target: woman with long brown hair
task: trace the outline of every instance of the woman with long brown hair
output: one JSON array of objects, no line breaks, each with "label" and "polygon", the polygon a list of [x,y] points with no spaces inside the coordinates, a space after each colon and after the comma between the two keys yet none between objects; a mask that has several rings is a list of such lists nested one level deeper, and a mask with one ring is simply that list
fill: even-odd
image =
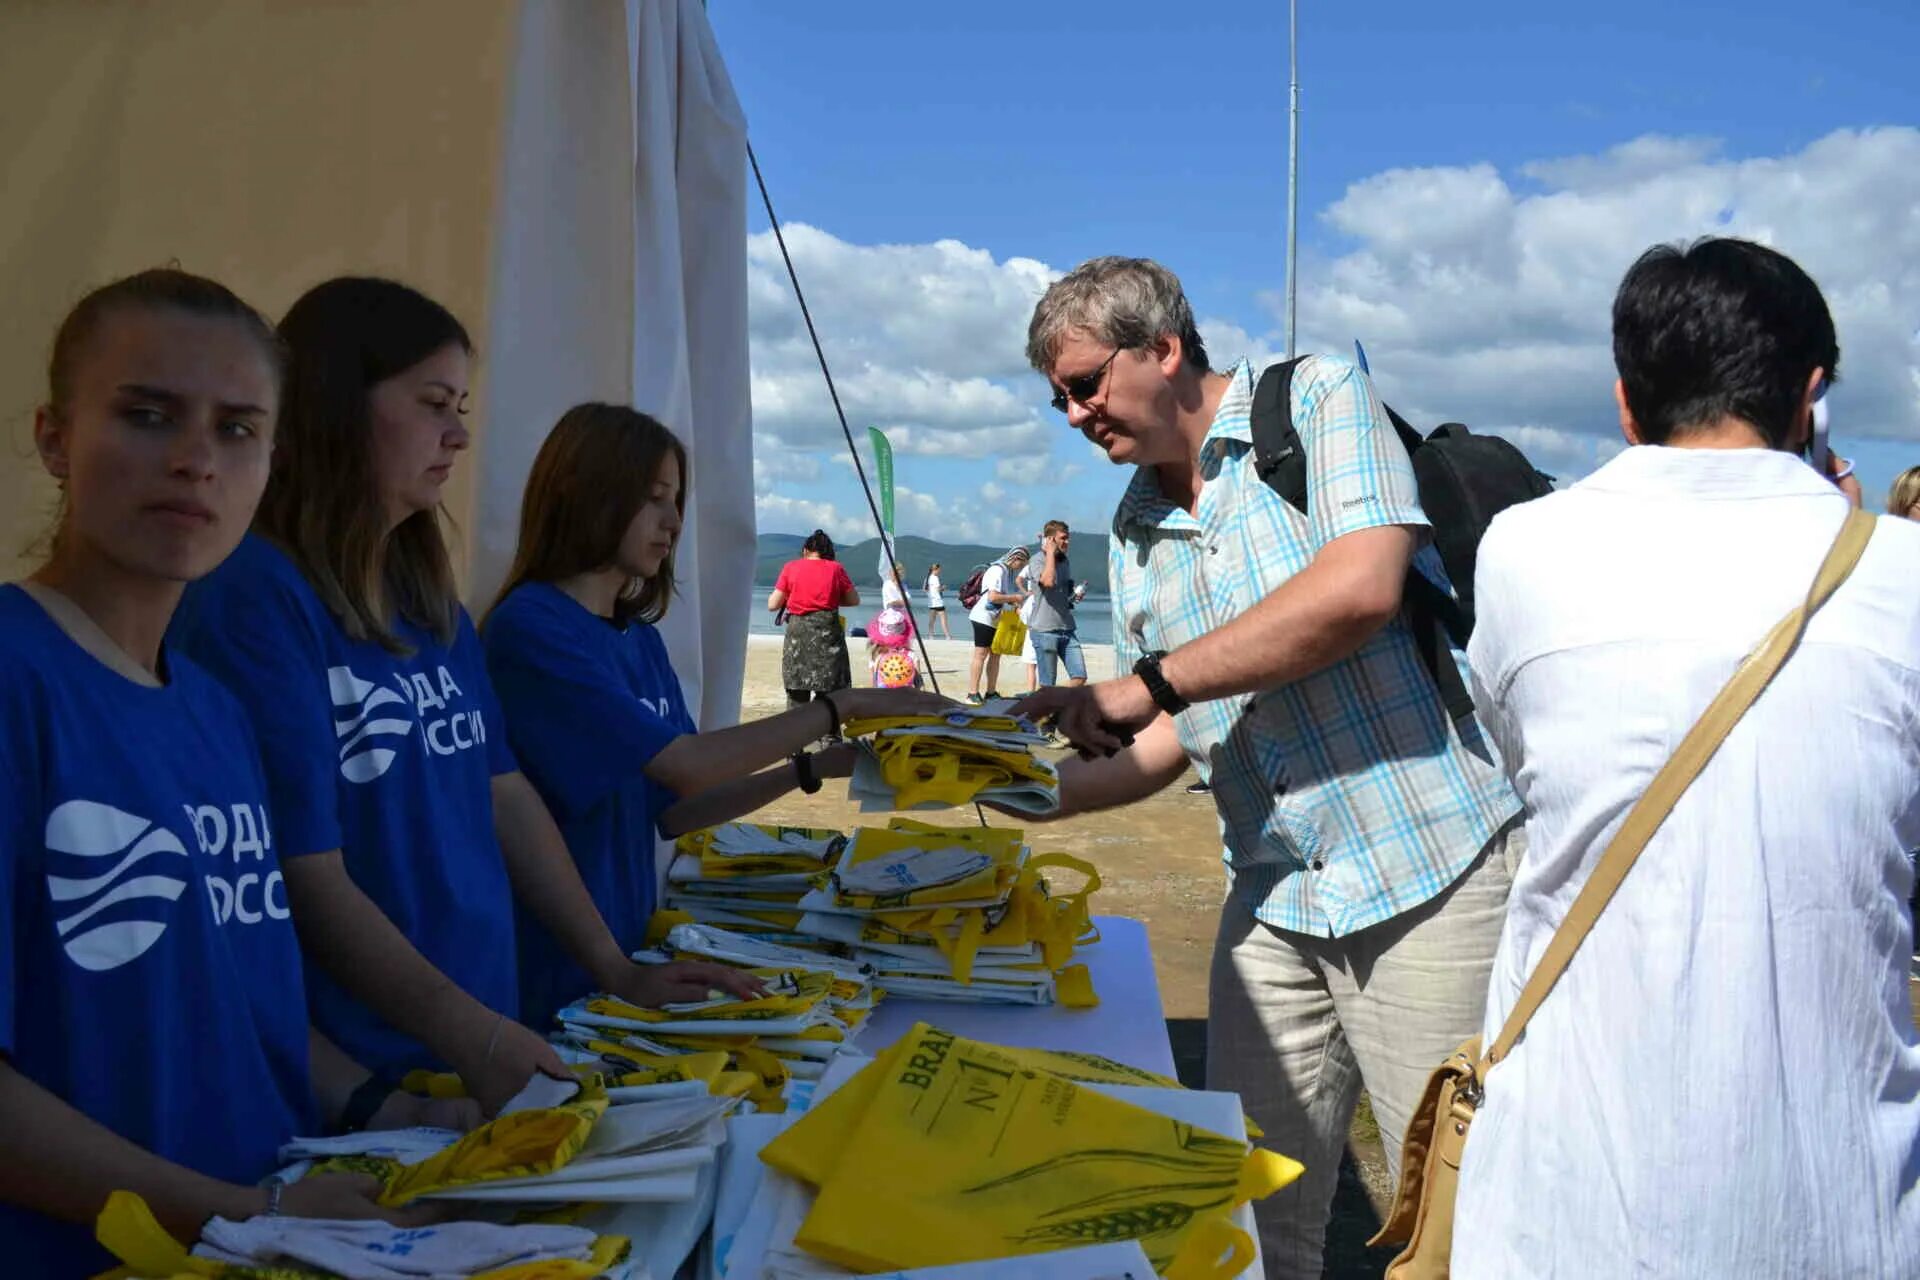
[{"label": "woman with long brown hair", "polygon": [[[808,755],[806,747],[836,730],[842,718],[929,711],[952,704],[910,691],[848,690],[823,696],[826,714],[811,706],[735,727],[698,734],[656,623],[665,615],[675,587],[673,550],[682,525],[689,474],[686,448],[662,423],[628,407],[589,402],[563,414],[536,457],[523,498],[517,556],[482,630],[489,668],[504,707],[514,752],[560,823],[580,874],[617,939],[628,949],[642,945],[656,895],[655,841],[746,814],[797,787],[817,791],[820,779],[850,774],[852,751],[843,745]],[[568,958],[522,919],[521,984],[525,1017],[544,1016],[579,992],[582,981]]]},{"label": "woman with long brown hair", "polygon": [[337,278],[310,289],[280,322],[290,359],[277,454],[253,534],[183,601],[179,640],[246,705],[261,741],[286,885],[306,955],[312,1016],[321,1030],[384,1078],[444,1062],[491,1112],[539,1072],[565,1074],[560,1058],[538,1033],[518,1023],[515,901],[556,937],[596,988],[645,1005],[705,994],[710,985],[741,987],[735,972],[716,966],[653,968],[632,964],[594,908],[546,808],[513,759],[473,624],[459,602],[441,524],[440,491],[469,440],[464,415],[473,346],[460,322],[433,300],[387,279]]}]

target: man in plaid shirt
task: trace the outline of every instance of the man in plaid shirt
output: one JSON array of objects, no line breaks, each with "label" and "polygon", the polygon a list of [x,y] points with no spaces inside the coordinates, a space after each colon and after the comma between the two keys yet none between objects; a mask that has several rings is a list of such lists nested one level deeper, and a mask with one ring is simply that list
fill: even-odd
[{"label": "man in plaid shirt", "polygon": [[1116,661],[1129,675],[1080,688],[1046,689],[1022,703],[1024,714],[1050,715],[1085,754],[1062,768],[1062,814],[1124,805],[1168,786],[1191,764],[1212,787],[1230,880],[1209,981],[1208,1086],[1237,1092],[1273,1147],[1304,1162],[1304,1178],[1256,1207],[1269,1276],[1317,1276],[1340,1153],[1364,1081],[1396,1176],[1401,1136],[1429,1071],[1478,1029],[1513,868],[1524,851],[1518,803],[1476,722],[1450,718],[1400,608],[1409,565],[1446,586],[1407,456],[1365,374],[1341,359],[1310,357],[1293,372],[1291,411],[1309,465],[1306,515],[1276,496],[1255,472],[1249,418],[1257,371],[1244,361],[1223,372],[1212,369],[1177,277],[1148,259],[1096,258],[1051,286],[1033,313],[1026,354],[1054,388],[1053,406],[1115,463],[1136,468],[1114,518],[1110,566]]}]

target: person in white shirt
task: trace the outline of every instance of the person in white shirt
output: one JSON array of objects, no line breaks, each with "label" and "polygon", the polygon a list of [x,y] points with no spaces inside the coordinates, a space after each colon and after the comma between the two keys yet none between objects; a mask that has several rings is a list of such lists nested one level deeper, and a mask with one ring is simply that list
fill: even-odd
[{"label": "person in white shirt", "polygon": [[882,608],[894,607],[905,610],[907,602],[907,594],[904,585],[904,568],[896,562],[890,570],[882,573]]},{"label": "person in white shirt", "polygon": [[924,586],[927,599],[929,618],[927,633],[930,639],[936,622],[943,638],[953,639],[946,620],[946,610],[940,564],[931,565]]},{"label": "person in white shirt", "polygon": [[990,652],[1000,610],[1009,605],[1018,607],[1026,600],[1018,585],[1018,577],[1029,561],[1031,553],[1023,546],[1017,546],[987,567],[981,580],[982,592],[969,614],[974,643],[970,672],[968,700],[976,704],[984,701],[980,692],[981,677],[984,671],[987,685],[986,701],[999,697],[997,686],[1000,655]]},{"label": "person in white shirt", "polygon": [[[1895,1277],[1920,1275],[1920,1049],[1908,1000],[1912,873],[1906,855],[1920,834],[1920,526],[1882,518],[1853,574],[1813,619],[1798,647],[1659,828],[1509,1056],[1489,1071],[1461,1166],[1451,1264],[1455,1280],[1533,1276]],[[1805,595],[1849,508],[1849,500],[1801,459],[1812,403],[1834,379],[1839,347],[1818,286],[1787,257],[1749,242],[1713,239],[1650,250],[1628,271],[1613,307],[1616,394],[1628,449],[1581,483],[1500,514],[1479,547],[1472,660],[1477,707],[1526,806],[1528,842],[1490,982],[1483,1032],[1490,1043],[1623,818],[1745,654]]]}]

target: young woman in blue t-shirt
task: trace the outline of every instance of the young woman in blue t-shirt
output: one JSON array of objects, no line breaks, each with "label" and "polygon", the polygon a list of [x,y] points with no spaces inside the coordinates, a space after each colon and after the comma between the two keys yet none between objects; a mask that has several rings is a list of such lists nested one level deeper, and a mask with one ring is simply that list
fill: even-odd
[{"label": "young woman in blue t-shirt", "polygon": [[[183,589],[234,550],[265,488],[280,392],[281,348],[269,324],[220,284],[177,271],[156,269],[102,287],[77,304],[54,339],[47,402],[35,413],[34,442],[63,495],[49,559],[26,581],[0,588],[0,1255],[11,1276],[82,1276],[109,1264],[88,1228],[113,1189],[136,1191],[174,1234],[191,1241],[210,1214],[241,1219],[268,1211],[327,1218],[399,1217],[378,1208],[371,1178],[313,1177],[274,1193],[251,1185],[272,1171],[280,1144],[337,1116],[368,1074],[310,1035],[297,946],[254,735],[234,698],[162,639]],[[402,1124],[428,1119],[397,1100],[387,1118]]]},{"label": "young woman in blue t-shirt", "polygon": [[646,1005],[706,994],[710,985],[745,991],[750,980],[721,965],[635,966],[593,906],[550,815],[514,761],[470,618],[460,604],[440,521],[441,490],[469,437],[464,422],[472,344],[460,323],[438,303],[393,281],[342,277],[317,286],[295,303],[279,325],[290,361],[275,463],[252,535],[182,603],[182,640],[245,704],[260,738],[289,898],[300,925],[315,1024],[363,1063],[390,1076],[436,1062],[449,1065],[490,1112],[539,1072],[565,1074],[553,1047],[519,1021],[514,902],[553,933],[594,988]]},{"label": "young woman in blue t-shirt", "polygon": [[[664,425],[628,407],[593,403],[574,407],[560,419],[537,455],[524,492],[517,556],[483,630],[487,661],[504,708],[515,755],[560,822],[582,878],[623,947],[640,946],[656,896],[655,840],[741,816],[791,791],[852,772],[852,749],[842,746],[807,755],[804,750],[847,718],[944,710],[953,703],[909,690],[845,689],[777,716],[698,734],[656,624],[665,615],[674,587],[673,549],[682,524],[688,478],[686,450]],[[521,990],[529,1016],[545,1016],[579,989],[580,976],[543,928],[522,921]]]}]

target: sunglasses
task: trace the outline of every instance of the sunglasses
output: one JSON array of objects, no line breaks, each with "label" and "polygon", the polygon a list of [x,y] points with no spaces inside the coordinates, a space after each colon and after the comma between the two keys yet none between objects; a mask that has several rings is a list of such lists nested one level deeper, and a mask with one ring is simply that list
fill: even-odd
[{"label": "sunglasses", "polygon": [[1113,361],[1123,348],[1116,348],[1096,369],[1065,381],[1064,386],[1055,390],[1050,402],[1055,411],[1066,413],[1070,402],[1085,406],[1100,393],[1105,376]]}]

